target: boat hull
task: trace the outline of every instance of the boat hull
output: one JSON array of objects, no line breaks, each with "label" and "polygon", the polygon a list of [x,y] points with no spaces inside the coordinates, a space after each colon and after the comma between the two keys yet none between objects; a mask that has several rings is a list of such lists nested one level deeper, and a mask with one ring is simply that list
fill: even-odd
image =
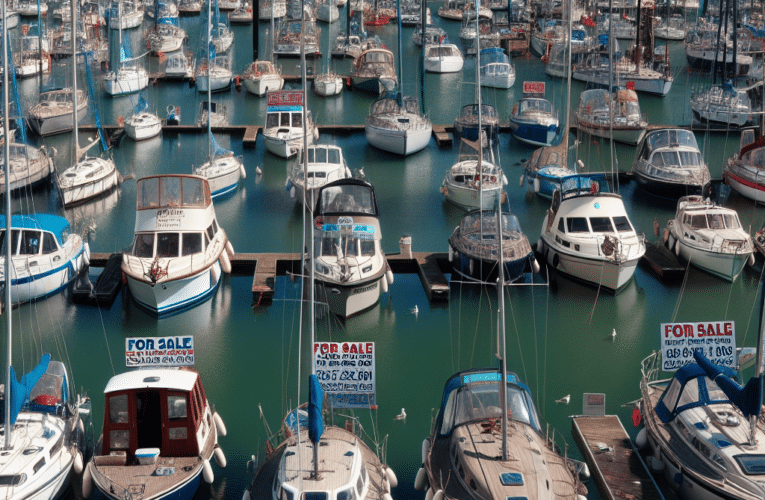
[{"label": "boat hull", "polygon": [[692,246],[681,240],[676,243],[679,247],[677,251],[680,257],[681,257],[695,266],[709,273],[729,281],[733,282],[742,271],[750,258],[751,252],[741,254],[714,252]]},{"label": "boat hull", "polygon": [[462,71],[464,64],[464,58],[451,57],[437,58],[429,57],[424,59],[424,67],[426,72],[439,73],[450,73]]},{"label": "boat hull", "polygon": [[694,195],[701,195],[705,194],[707,186],[701,186],[668,182],[658,179],[647,177],[640,171],[633,169],[633,176],[638,186],[644,191],[653,195],[664,198],[672,199],[676,200],[683,196]]},{"label": "boat hull", "polygon": [[[726,183],[733,189],[742,195],[758,203],[765,203],[765,177],[757,167],[750,167],[743,171],[738,166],[735,173],[729,168],[724,169],[723,175]],[[761,179],[757,182],[751,179]],[[744,174],[750,174],[745,177]]]},{"label": "boat hull", "polygon": [[596,125],[581,119],[578,119],[578,129],[593,136],[609,139],[613,136],[614,141],[627,144],[636,145],[642,140],[646,132],[646,128],[637,128],[631,127],[629,128],[616,126],[610,127],[606,126]]},{"label": "boat hull", "polygon": [[278,75],[267,75],[269,76],[264,76],[256,80],[251,78],[244,79],[244,83],[245,89],[249,92],[259,96],[264,96],[269,90],[282,90],[285,81]]},{"label": "boat hull", "polygon": [[396,86],[396,81],[395,77],[390,78],[378,77],[369,78],[367,77],[358,77],[352,76],[352,82],[353,88],[362,91],[380,95],[387,91],[392,91]]},{"label": "boat hull", "polygon": [[509,123],[511,133],[516,139],[529,145],[547,147],[551,146],[557,134],[558,130],[558,126],[549,127],[544,125],[532,123],[517,122],[511,119]]},{"label": "boat hull", "polygon": [[125,133],[132,139],[138,141],[157,136],[161,131],[162,127],[161,120],[151,124],[133,125],[126,122],[124,127]]},{"label": "boat hull", "polygon": [[342,318],[347,318],[358,314],[372,307],[378,303],[380,299],[382,291],[381,280],[386,279],[385,275],[381,274],[371,281],[348,285],[341,285],[337,283],[317,281],[316,286],[319,300],[326,299],[330,311],[334,314]]},{"label": "boat hull", "polygon": [[[266,148],[271,153],[284,158],[289,158],[295,155],[299,149],[303,146],[303,139],[302,135],[298,137],[288,138],[290,139],[263,135]],[[307,139],[307,144],[310,145],[315,141],[313,135],[309,133]]]},{"label": "boat hull", "polygon": [[441,188],[443,193],[448,201],[456,205],[466,209],[479,209],[492,210],[502,198],[501,189],[497,189],[484,190],[479,200],[479,190],[466,188],[448,183],[445,180]]},{"label": "boat hull", "polygon": [[[454,271],[469,280],[479,281],[491,283],[496,283],[499,276],[499,269],[496,261],[492,261],[478,258],[472,258],[461,253],[453,258],[452,265]],[[507,283],[511,283],[516,281],[521,278],[527,267],[533,258],[533,252],[518,259],[503,262],[505,281]]]},{"label": "boat hull", "polygon": [[[28,122],[33,131],[38,135],[43,136],[47,136],[72,131],[73,113],[70,112],[50,117],[39,117],[29,116]],[[82,123],[87,113],[87,103],[83,106],[78,106],[78,123]]]},{"label": "boat hull", "polygon": [[148,86],[148,73],[142,72],[128,78],[116,79],[103,79],[103,89],[109,94],[113,96],[124,95],[138,92]]},{"label": "boat hull", "polygon": [[419,151],[428,146],[432,131],[432,127],[427,127],[416,130],[398,130],[380,127],[367,123],[365,126],[365,134],[368,142],[373,146],[379,149],[392,153],[405,156]]},{"label": "boat hull", "polygon": [[159,317],[183,311],[189,309],[210,298],[216,290],[219,284],[221,276],[221,268],[219,262],[215,261],[213,265],[195,274],[185,278],[157,283],[154,287],[148,282],[128,276],[128,286],[132,296],[137,305],[148,312]]},{"label": "boat hull", "polygon": [[206,178],[209,184],[212,198],[214,199],[231,193],[237,189],[240,179],[242,176],[243,164],[233,157],[217,158],[213,169],[209,169],[209,162],[201,167],[196,173]]},{"label": "boat hull", "polygon": [[196,85],[199,92],[208,92],[208,84],[210,92],[215,92],[227,90],[230,87],[232,80],[231,74],[219,77],[214,76],[210,80],[207,75],[200,75],[196,77]]},{"label": "boat hull", "polygon": [[114,167],[109,173],[97,179],[92,180],[88,183],[61,189],[64,197],[64,206],[67,207],[75,206],[86,202],[112,190],[120,184],[120,174]]}]

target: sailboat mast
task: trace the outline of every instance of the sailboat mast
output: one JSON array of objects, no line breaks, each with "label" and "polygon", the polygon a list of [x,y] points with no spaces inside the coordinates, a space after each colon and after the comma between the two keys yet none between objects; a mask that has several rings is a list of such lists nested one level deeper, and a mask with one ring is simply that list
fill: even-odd
[{"label": "sailboat mast", "polygon": [[208,6],[207,41],[208,41],[207,48],[208,63],[207,64],[207,84],[208,90],[207,94],[208,98],[207,109],[208,146],[208,156],[211,168],[212,167],[213,155],[211,129],[211,120],[212,104],[211,100],[212,70],[212,65],[213,61],[210,59],[211,43],[211,4],[213,0],[207,0]]},{"label": "sailboat mast", "polygon": [[[122,4],[123,0],[119,0],[118,3],[118,39],[120,51],[122,47]],[[74,40],[75,31],[73,31],[72,38]],[[122,60],[119,61],[122,63]],[[120,54],[121,56],[121,51]]]},{"label": "sailboat mast", "polygon": [[[308,174],[307,170],[308,160],[308,128],[307,119],[308,115],[307,110],[307,73],[305,51],[305,25],[306,21],[305,10],[303,6],[302,15],[301,38],[301,74],[303,98],[303,118],[302,122],[303,130],[303,157],[304,179],[305,184],[304,189],[304,196],[306,196],[308,191]],[[310,203],[308,203],[308,210],[311,220],[309,235],[309,245],[308,250],[311,256],[309,278],[309,322],[311,362],[311,374],[315,374],[315,368],[313,362],[313,347],[315,339],[315,299],[314,295],[315,269],[315,263],[313,257],[314,246],[313,217],[313,212],[314,196],[311,196]],[[315,460],[316,466],[316,473],[318,476],[318,460]],[[315,447],[315,453],[318,453],[318,447]]]},{"label": "sailboat mast", "polygon": [[[9,49],[7,31],[6,2],[2,2],[2,45],[3,53],[2,57],[3,63],[3,95],[4,167],[4,173],[6,190],[5,201],[5,219],[6,235],[11,235],[11,212],[9,168],[10,154],[9,117],[9,104],[8,91],[9,87],[8,68]],[[4,263],[4,275],[5,279],[4,296],[6,323],[6,378],[4,404],[5,417],[4,426],[4,432],[5,438],[4,449],[10,449],[11,445],[10,402],[12,349],[11,340],[11,327],[12,327],[10,274],[11,270],[11,245],[7,242]]]},{"label": "sailboat mast", "polygon": [[72,115],[73,123],[73,134],[72,165],[76,165],[79,161],[78,148],[79,150],[78,129],[78,106],[77,83],[77,40],[76,33],[77,11],[76,0],[71,0],[71,23],[72,63],[72,95],[73,111]]},{"label": "sailboat mast", "polygon": [[[397,0],[397,33],[398,49],[399,71],[399,89],[398,102],[400,106],[403,106],[403,68],[402,45],[402,34],[401,11],[401,0]],[[421,24],[423,34],[425,30],[425,26]]]},{"label": "sailboat mast", "polygon": [[[480,33],[479,18],[478,14],[479,10],[479,0],[475,0],[476,38],[475,42],[476,46],[476,99],[478,106],[478,149],[477,174],[482,176],[483,142],[482,115],[481,87],[480,80]],[[482,193],[483,191],[483,181],[479,185],[479,203],[481,210],[483,207]]]},{"label": "sailboat mast", "polygon": [[[566,106],[566,112],[565,129],[563,134],[561,144],[565,145],[564,162],[563,167],[568,165],[568,145],[569,129],[571,109],[571,94],[572,72],[572,20],[573,0],[569,0],[568,7],[568,29],[567,52],[567,83]],[[576,172],[576,163],[572,170]]]},{"label": "sailboat mast", "polygon": [[[763,365],[765,362],[765,330],[765,280],[760,285],[761,289],[760,294],[760,307],[761,315],[759,325],[758,335],[756,349],[755,377],[760,378],[759,383],[762,387],[763,381],[763,375],[765,368]],[[758,415],[750,415],[750,434],[749,441],[751,445],[755,445],[755,439]]]},{"label": "sailboat mast", "polygon": [[506,392],[507,371],[506,352],[505,325],[505,309],[504,296],[505,278],[502,220],[502,214],[501,205],[498,201],[497,208],[497,229],[499,246],[498,259],[499,278],[498,285],[498,303],[499,307],[498,314],[499,355],[501,366],[501,379],[499,382],[499,391],[502,408],[502,461],[508,460],[508,404]]}]

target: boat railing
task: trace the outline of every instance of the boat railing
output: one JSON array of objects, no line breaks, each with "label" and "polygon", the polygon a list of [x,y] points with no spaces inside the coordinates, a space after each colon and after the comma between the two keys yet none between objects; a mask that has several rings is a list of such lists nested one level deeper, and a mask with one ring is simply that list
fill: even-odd
[{"label": "boat railing", "polygon": [[143,258],[131,255],[127,253],[123,254],[123,269],[128,276],[140,281],[156,283],[156,282],[177,280],[193,275],[210,267],[214,262],[220,258],[220,254],[225,250],[226,235],[222,237],[216,237],[203,253],[198,253],[187,256],[166,258]]},{"label": "boat railing", "polygon": [[719,235],[715,235],[712,240],[710,247],[710,250],[717,252],[729,254],[741,254],[744,258],[753,250],[753,244],[745,238],[737,238],[733,239],[729,238],[725,238]]}]

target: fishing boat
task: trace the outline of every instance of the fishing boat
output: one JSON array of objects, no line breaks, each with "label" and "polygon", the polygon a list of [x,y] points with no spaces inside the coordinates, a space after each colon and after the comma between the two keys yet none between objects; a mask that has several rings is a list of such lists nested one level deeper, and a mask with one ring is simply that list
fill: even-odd
[{"label": "fishing boat", "polygon": [[424,66],[425,72],[442,73],[453,73],[462,71],[464,63],[464,58],[461,51],[455,44],[448,43],[448,40],[443,43],[433,44],[429,44],[425,46]]},{"label": "fishing boat", "polygon": [[553,111],[551,103],[544,98],[544,82],[524,82],[524,96],[514,106],[509,118],[509,122],[511,134],[518,140],[529,145],[540,146],[551,146],[560,131],[558,113]]},{"label": "fishing boat", "polygon": [[318,192],[321,187],[336,181],[353,177],[347,165],[340,147],[336,145],[326,144],[318,144],[308,147],[308,161],[304,167],[304,158],[302,154],[296,155],[295,160],[286,181],[285,187],[292,199],[301,199],[306,207],[315,207]]},{"label": "fishing boat", "polygon": [[676,199],[689,194],[705,194],[710,182],[710,174],[701,154],[693,132],[678,128],[662,128],[649,131],[637,148],[632,170],[635,180],[642,189],[654,195]]},{"label": "fishing boat", "polygon": [[510,88],[515,82],[515,68],[510,59],[501,47],[490,47],[481,50],[480,66],[481,82],[482,86],[504,89]]},{"label": "fishing boat", "polygon": [[199,487],[201,478],[212,484],[214,476],[210,462],[214,454],[218,466],[225,467],[226,459],[218,443],[218,437],[227,435],[221,416],[212,409],[206,395],[199,373],[187,366],[137,369],[113,376],[104,389],[104,420],[102,433],[97,442],[93,457],[88,463],[83,478],[83,497],[88,498],[94,487],[107,499],[121,500],[139,490],[144,500],[177,499],[191,499]]},{"label": "fishing boat", "polygon": [[[302,93],[291,91],[269,91],[268,96],[268,103],[266,119],[263,135],[266,148],[271,153],[284,158],[288,158],[296,154],[302,146],[304,134],[303,128],[302,97]],[[307,121],[306,126],[307,134],[306,138],[309,145],[319,138],[319,132],[313,121],[309,110],[307,114]],[[289,99],[298,99],[299,105],[294,105],[287,99],[286,94],[293,96]]]},{"label": "fishing boat", "polygon": [[723,166],[723,179],[731,188],[747,198],[761,203],[765,201],[765,138],[760,138],[756,140],[754,130],[746,130],[741,133],[740,144],[740,150],[730,158],[726,160]]},{"label": "fishing boat", "polygon": [[503,173],[495,159],[492,143],[483,135],[483,144],[462,138],[460,144],[457,162],[447,170],[440,189],[446,200],[460,207],[468,210],[477,208],[491,210],[506,197],[503,188],[507,183]]},{"label": "fishing boat", "polygon": [[[478,104],[467,104],[461,107],[460,113],[455,119],[454,128],[458,135],[463,138],[473,141],[477,141],[478,137],[478,124],[479,108]],[[494,143],[498,143],[500,125],[499,120],[499,114],[494,106],[486,104],[480,105],[481,127],[489,140]]]},{"label": "fishing boat", "polygon": [[351,79],[353,88],[379,95],[387,91],[389,92],[394,90],[398,83],[394,61],[394,56],[392,52],[384,48],[371,48],[363,52],[354,62],[351,74]]},{"label": "fishing boat", "polygon": [[541,236],[537,244],[537,252],[543,256],[547,264],[554,270],[589,284],[617,293],[626,285],[633,276],[639,260],[646,252],[645,235],[638,235],[630,221],[621,196],[609,191],[609,185],[605,176],[600,174],[588,175],[578,174],[562,179],[561,188],[553,193],[551,207],[543,219]]},{"label": "fishing boat", "polygon": [[221,280],[222,272],[230,272],[230,258],[234,252],[225,232],[217,223],[209,184],[205,178],[193,175],[159,175],[139,179],[137,183],[137,203],[134,241],[129,250],[123,254],[122,266],[132,298],[142,308],[159,317],[191,308],[212,296]]},{"label": "fishing boat", "polygon": [[752,239],[748,232],[742,228],[737,212],[732,209],[720,206],[709,200],[697,195],[681,197],[678,202],[675,217],[668,221],[665,233],[667,247],[691,264],[717,276],[732,282],[736,280],[746,264],[754,264],[754,247]]},{"label": "fishing boat", "polygon": [[613,139],[618,142],[635,145],[639,143],[645,135],[648,123],[641,111],[637,94],[633,89],[618,89],[614,94],[604,89],[590,89],[582,92],[576,115],[578,129],[593,136]]},{"label": "fishing boat", "polygon": [[[40,136],[46,136],[66,132],[72,130],[73,116],[73,97],[71,88],[63,88],[44,91],[39,94],[39,102],[29,109],[28,118],[31,129]],[[80,122],[87,114],[88,98],[86,91],[77,89],[77,103],[78,118]]]},{"label": "fishing boat", "polygon": [[690,105],[695,119],[701,122],[709,122],[741,127],[751,124],[753,119],[753,112],[750,98],[747,89],[736,89],[731,82],[726,82],[721,85],[714,85],[704,90],[691,93]]},{"label": "fishing boat", "polygon": [[500,266],[497,256],[502,255],[501,267],[504,271],[506,283],[511,283],[520,279],[526,271],[540,271],[528,239],[521,229],[517,217],[506,211],[502,211],[502,244],[500,253],[497,224],[498,220],[494,210],[473,210],[464,216],[449,238],[449,259],[455,272],[467,280],[489,283],[497,282]]}]

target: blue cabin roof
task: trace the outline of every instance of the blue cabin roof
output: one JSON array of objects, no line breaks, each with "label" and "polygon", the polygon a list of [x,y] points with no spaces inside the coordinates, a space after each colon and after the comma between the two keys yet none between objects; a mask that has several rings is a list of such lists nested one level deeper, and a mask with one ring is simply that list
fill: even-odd
[{"label": "blue cabin roof", "polygon": [[[49,214],[37,214],[32,216],[26,215],[13,215],[11,223],[13,229],[34,229],[47,231],[53,233],[60,245],[64,245],[63,238],[64,232],[69,230],[70,226],[68,220],[60,216]],[[6,222],[5,217],[0,217],[0,230],[6,229]]]}]

